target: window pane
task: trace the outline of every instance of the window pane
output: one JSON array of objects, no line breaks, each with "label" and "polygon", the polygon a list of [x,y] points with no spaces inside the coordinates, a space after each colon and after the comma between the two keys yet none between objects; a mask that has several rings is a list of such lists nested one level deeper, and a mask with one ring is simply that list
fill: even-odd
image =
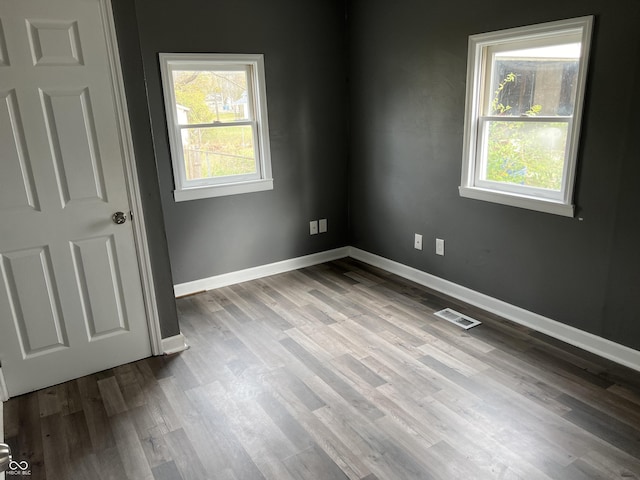
[{"label": "window pane", "polygon": [[519,116],[524,115],[569,116],[573,115],[575,101],[580,51],[580,42],[546,47],[505,51],[496,53],[492,67],[491,88],[491,98],[485,108],[486,115],[502,115]]},{"label": "window pane", "polygon": [[173,78],[178,118],[180,125],[193,124],[208,124],[218,122],[248,121],[251,117],[247,86],[247,74],[246,70],[236,71],[179,71],[173,70]]},{"label": "window pane", "polygon": [[249,125],[238,126],[182,129],[182,138],[186,176],[186,180],[194,180],[235,175],[255,174],[257,172],[254,146],[253,141],[253,127]]},{"label": "window pane", "polygon": [[568,128],[568,122],[489,121],[484,122],[486,147],[483,153],[482,165],[486,166],[482,176],[483,180],[548,189],[560,192],[562,183]]}]

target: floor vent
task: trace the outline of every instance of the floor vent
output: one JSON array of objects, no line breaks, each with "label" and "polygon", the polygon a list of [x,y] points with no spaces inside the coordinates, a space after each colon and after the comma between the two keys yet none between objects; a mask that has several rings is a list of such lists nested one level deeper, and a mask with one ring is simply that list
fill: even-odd
[{"label": "floor vent", "polygon": [[440,317],[447,321],[452,323],[466,330],[467,330],[481,324],[481,322],[458,312],[449,308],[433,313]]}]

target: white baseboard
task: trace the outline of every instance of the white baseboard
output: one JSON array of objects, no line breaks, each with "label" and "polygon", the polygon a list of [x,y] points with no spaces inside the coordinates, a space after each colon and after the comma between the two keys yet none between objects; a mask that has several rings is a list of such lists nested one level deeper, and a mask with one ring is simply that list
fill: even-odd
[{"label": "white baseboard", "polygon": [[171,337],[164,338],[161,340],[162,346],[162,350],[163,354],[168,355],[174,354],[189,349],[186,339],[182,333],[179,334]]},{"label": "white baseboard", "polygon": [[532,312],[462,286],[408,266],[350,246],[349,256],[353,258],[380,268],[482,309],[555,338],[638,371],[640,371],[640,351],[622,345]]},{"label": "white baseboard", "polygon": [[[176,297],[187,295],[264,277],[343,258],[348,256],[380,268],[482,309],[560,340],[638,371],[640,371],[640,351],[622,345],[505,302],[414,268],[353,247],[345,247],[220,275],[173,286]],[[163,339],[163,352],[168,353],[165,342],[170,341],[172,346],[168,349],[173,353],[188,348],[181,334],[182,340]]]},{"label": "white baseboard", "polygon": [[294,270],[346,257],[348,256],[349,246],[322,252],[264,265],[219,275],[184,283],[174,285],[174,292],[176,297],[179,297],[239,283]]}]

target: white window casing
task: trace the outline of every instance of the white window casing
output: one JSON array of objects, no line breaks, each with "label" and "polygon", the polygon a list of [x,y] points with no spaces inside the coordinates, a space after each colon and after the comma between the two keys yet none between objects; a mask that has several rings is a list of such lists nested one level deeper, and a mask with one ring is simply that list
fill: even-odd
[{"label": "white window casing", "polygon": [[[264,58],[262,54],[160,53],[159,57],[172,162],[175,188],[174,193],[175,202],[269,190],[273,189],[273,180],[271,168],[269,135],[264,65]],[[189,123],[177,102],[173,77],[174,71],[231,72],[244,72],[246,76],[247,88],[245,119],[225,123],[218,121],[203,123]],[[215,176],[211,175],[200,178],[188,178],[186,168],[184,144],[188,130],[223,129],[227,127],[250,127],[255,160],[255,172]]]}]

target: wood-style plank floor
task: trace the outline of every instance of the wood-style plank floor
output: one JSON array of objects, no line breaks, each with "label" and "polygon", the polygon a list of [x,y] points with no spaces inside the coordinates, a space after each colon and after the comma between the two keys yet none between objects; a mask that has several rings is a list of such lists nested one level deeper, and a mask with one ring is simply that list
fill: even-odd
[{"label": "wood-style plank floor", "polygon": [[[178,355],[143,360],[10,400],[5,405],[5,437],[18,461],[29,461],[33,479],[231,480],[352,479],[635,479],[640,478],[640,374],[496,317],[443,298],[422,287],[356,261],[346,259],[179,299],[180,325],[192,348]],[[485,322],[467,332],[434,316],[433,312],[447,305]]]}]

